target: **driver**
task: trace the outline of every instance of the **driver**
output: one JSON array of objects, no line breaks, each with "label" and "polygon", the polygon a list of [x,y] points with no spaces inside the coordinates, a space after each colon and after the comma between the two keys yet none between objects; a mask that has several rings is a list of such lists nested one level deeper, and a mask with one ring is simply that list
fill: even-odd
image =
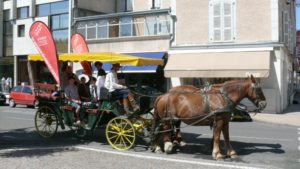
[{"label": "driver", "polygon": [[104,85],[112,94],[116,95],[118,99],[122,99],[125,112],[127,113],[125,114],[132,114],[132,113],[129,108],[129,99],[134,112],[135,110],[136,112],[139,108],[135,101],[134,100],[132,95],[126,86],[120,84],[118,79],[117,76],[117,72],[120,68],[121,67],[119,63],[115,63],[114,65],[113,63],[111,70],[106,76],[105,82]]}]

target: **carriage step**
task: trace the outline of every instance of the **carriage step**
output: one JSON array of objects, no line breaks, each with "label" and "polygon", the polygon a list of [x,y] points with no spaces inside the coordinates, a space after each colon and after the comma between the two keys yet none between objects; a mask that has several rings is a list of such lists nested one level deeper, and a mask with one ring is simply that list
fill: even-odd
[{"label": "carriage step", "polygon": [[99,109],[86,109],[86,112],[91,114],[95,114],[99,112]]},{"label": "carriage step", "polygon": [[72,106],[66,105],[61,107],[65,110],[72,111],[73,111],[74,108]]}]

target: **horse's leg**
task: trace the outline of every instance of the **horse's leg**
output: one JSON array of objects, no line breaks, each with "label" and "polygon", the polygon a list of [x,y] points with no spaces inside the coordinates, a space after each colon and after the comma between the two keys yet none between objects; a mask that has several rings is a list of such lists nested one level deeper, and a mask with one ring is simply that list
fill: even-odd
[{"label": "horse's leg", "polygon": [[226,114],[224,118],[224,127],[222,129],[225,145],[227,149],[227,156],[232,157],[230,158],[234,158],[238,156],[237,155],[236,151],[235,151],[230,143],[229,130],[229,123],[231,116],[230,114]]},{"label": "horse's leg", "polygon": [[170,127],[170,122],[168,121],[164,123],[162,129],[162,134],[164,145],[164,149],[165,153],[169,154],[170,153],[171,153],[173,148],[173,144],[172,143],[169,135],[170,133],[171,125]]},{"label": "horse's leg", "polygon": [[[151,151],[157,153],[162,153],[161,148],[159,143],[161,135],[159,132],[160,132],[160,120],[158,116],[158,114],[155,110],[154,115],[154,117],[153,118],[151,132],[152,130],[151,137],[152,137],[151,140]],[[155,132],[158,131],[158,133]]]},{"label": "horse's leg", "polygon": [[175,128],[175,135],[173,140],[173,144],[176,145],[178,145],[182,147],[186,145],[187,144],[183,141],[182,140],[181,129],[180,131],[181,120],[177,120],[177,122],[176,120],[174,124]]},{"label": "horse's leg", "polygon": [[212,157],[217,160],[219,160],[223,159],[224,156],[221,154],[220,149],[220,137],[223,126],[224,121],[223,120],[221,117],[222,116],[216,116],[215,119],[214,124],[213,137],[214,141],[213,148]]}]

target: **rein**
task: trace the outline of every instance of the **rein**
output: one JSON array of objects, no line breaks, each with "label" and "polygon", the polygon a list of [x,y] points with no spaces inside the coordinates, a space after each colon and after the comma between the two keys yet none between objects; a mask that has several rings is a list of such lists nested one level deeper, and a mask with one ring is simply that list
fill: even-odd
[{"label": "rein", "polygon": [[161,95],[163,94],[161,94],[149,95],[138,92],[131,90],[129,91],[138,96],[142,96],[146,97],[155,98]]}]

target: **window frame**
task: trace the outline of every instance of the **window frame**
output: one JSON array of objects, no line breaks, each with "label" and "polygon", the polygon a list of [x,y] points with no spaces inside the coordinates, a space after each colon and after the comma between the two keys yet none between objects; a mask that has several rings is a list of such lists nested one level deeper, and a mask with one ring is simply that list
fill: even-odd
[{"label": "window frame", "polygon": [[[25,37],[25,24],[21,24],[17,26],[17,37],[20,38]],[[22,28],[24,29],[21,29]]]},{"label": "window frame", "polygon": [[[131,17],[120,17],[119,20],[119,37],[131,37],[133,34],[133,18]],[[123,31],[128,28],[128,26],[130,30],[129,31],[129,35],[125,35],[125,34],[123,35],[122,33],[126,33],[126,31],[124,32]],[[129,21],[130,22],[124,22],[127,18]]]},{"label": "window frame", "polygon": [[[236,0],[210,0],[209,3],[209,42],[213,43],[224,42],[234,42],[236,39]],[[231,37],[229,40],[225,40],[225,32],[228,27],[226,29],[225,24],[225,8],[224,10],[225,3],[230,3],[230,7],[231,11],[230,15],[231,17]],[[215,40],[215,32],[214,32],[216,29],[214,23],[215,19],[214,21],[216,15],[214,13],[214,5],[216,4],[219,3],[220,5],[220,40]]]},{"label": "window frame", "polygon": [[162,0],[148,0],[148,7],[150,10],[157,9],[161,9],[162,7]]},{"label": "window frame", "polygon": [[[29,6],[25,6],[17,8],[17,19],[24,19],[29,18]],[[23,10],[25,9],[28,11],[25,11],[27,13],[25,14],[26,16],[22,16],[22,15],[24,11],[21,11]]]}]

